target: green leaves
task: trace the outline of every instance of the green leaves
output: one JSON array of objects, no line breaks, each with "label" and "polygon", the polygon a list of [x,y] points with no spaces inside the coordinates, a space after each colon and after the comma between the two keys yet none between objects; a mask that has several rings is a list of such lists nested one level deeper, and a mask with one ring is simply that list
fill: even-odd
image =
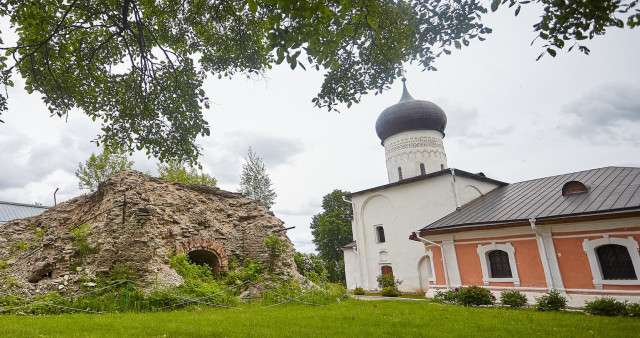
[{"label": "green leaves", "polygon": [[336,190],[324,196],[322,204],[324,211],[321,213],[313,216],[311,225],[312,233],[314,237],[313,241],[319,253],[319,257],[324,261],[328,271],[330,281],[335,282],[344,281],[344,270],[339,270],[339,267],[343,266],[343,254],[340,248],[353,241],[351,226],[351,220],[353,216],[352,206],[342,198],[351,193],[340,190]]},{"label": "green leaves", "polygon": [[160,177],[165,180],[186,184],[203,185],[213,187],[217,186],[217,180],[213,177],[192,166],[182,163],[170,161],[171,162],[158,164],[157,167]]},{"label": "green leaves", "polygon": [[133,161],[129,161],[125,153],[122,149],[118,149],[112,150],[106,147],[102,152],[97,155],[92,153],[89,159],[83,164],[79,162],[79,167],[76,171],[75,174],[79,181],[79,189],[86,189],[92,192],[97,191],[99,184],[107,179],[112,175],[118,171],[131,169],[134,163]]},{"label": "green leaves", "polygon": [[249,147],[247,156],[243,165],[240,180],[240,188],[238,192],[247,197],[258,201],[270,208],[274,203],[277,195],[273,189],[270,178],[267,173],[262,159]]},{"label": "green leaves", "polygon": [[[404,63],[416,61],[427,70],[436,70],[432,65],[437,56],[450,54],[452,48],[460,49],[474,39],[482,41],[492,31],[481,23],[481,15],[488,11],[483,3],[476,1],[356,1],[352,0],[338,1],[231,0],[227,1],[69,1],[10,1],[1,2],[0,14],[14,25],[19,38],[16,46],[7,46],[0,41],[4,55],[0,60],[0,83],[11,87],[11,75],[18,74],[23,77],[29,92],[40,92],[52,115],[64,116],[65,112],[75,108],[102,123],[102,134],[96,138],[99,142],[129,151],[141,149],[163,161],[196,163],[202,149],[195,143],[198,136],[207,136],[211,132],[201,109],[209,107],[209,100],[201,85],[209,73],[228,78],[238,73],[261,74],[275,64],[287,62],[291,69],[311,67],[326,73],[320,92],[312,100],[315,106],[335,110],[342,104],[358,103],[364,93],[382,92],[397,78]],[[605,33],[607,28],[624,26],[637,27],[640,21],[637,0],[610,0],[566,1],[492,0],[490,4],[492,12],[505,3],[514,8],[517,16],[523,6],[533,2],[543,4],[543,15],[534,28],[540,38],[546,41],[544,48],[563,49]],[[0,95],[0,112],[7,109],[6,96]],[[578,50],[588,54],[587,47]]]}]

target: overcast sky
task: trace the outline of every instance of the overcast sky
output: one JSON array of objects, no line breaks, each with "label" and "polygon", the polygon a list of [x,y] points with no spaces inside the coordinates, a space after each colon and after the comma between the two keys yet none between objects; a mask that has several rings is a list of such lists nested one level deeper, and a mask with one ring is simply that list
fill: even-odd
[{"label": "overcast sky", "polygon": [[[414,98],[431,101],[443,108],[449,118],[444,141],[449,166],[472,172],[483,172],[489,177],[508,183],[606,166],[640,166],[640,30],[613,29],[587,44],[593,52],[588,57],[576,51],[535,61],[542,50],[539,44],[530,45],[535,35],[531,27],[539,14],[534,8],[525,7],[517,18],[506,7],[499,12],[486,15],[482,20],[495,30],[485,42],[473,41],[470,46],[436,61],[437,72],[422,72],[418,66],[406,65],[407,87]],[[201,159],[205,171],[217,178],[221,188],[231,191],[238,190],[241,168],[249,145],[264,160],[278,196],[272,210],[289,226],[296,226],[288,234],[300,252],[311,252],[315,249],[309,227],[312,215],[321,212],[321,197],[335,189],[358,191],[387,183],[384,152],[374,128],[376,119],[383,109],[398,102],[403,88],[399,80],[384,94],[365,96],[361,103],[337,113],[315,108],[311,102],[322,81],[322,72],[291,70],[285,65],[266,73],[266,80],[248,80],[240,76],[230,80],[211,76],[204,87],[213,104],[204,114],[211,126],[211,137],[198,139],[205,155]],[[78,112],[72,112],[67,121],[50,116],[38,94],[29,95],[22,89],[23,81],[17,81],[16,88],[9,88],[9,111],[3,114],[4,124],[0,124],[0,201],[53,204],[53,192],[59,187],[58,202],[83,194],[78,188],[74,172],[97,148],[91,142],[100,131],[100,125]],[[156,173],[156,162],[136,153],[134,169]]]}]

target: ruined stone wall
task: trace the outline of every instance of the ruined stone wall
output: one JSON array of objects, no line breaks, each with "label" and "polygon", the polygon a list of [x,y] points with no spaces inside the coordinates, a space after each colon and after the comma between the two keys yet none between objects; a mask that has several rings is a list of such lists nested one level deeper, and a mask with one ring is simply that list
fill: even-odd
[{"label": "ruined stone wall", "polygon": [[[284,229],[283,223],[263,204],[234,193],[211,187],[180,184],[151,177],[129,169],[116,174],[100,185],[96,193],[81,196],[58,205],[59,232],[54,207],[39,216],[9,222],[0,229],[0,260],[14,264],[8,270],[13,278],[23,284],[37,280],[40,288],[45,284],[60,284],[84,274],[90,277],[109,273],[117,263],[124,263],[136,269],[144,282],[159,281],[174,285],[182,280],[170,267],[169,254],[204,250],[215,254],[219,270],[227,269],[230,260],[255,259],[265,264],[269,258],[264,239],[274,231]],[[298,278],[293,257],[293,245],[283,231],[275,233],[288,245],[289,253],[277,267],[277,273],[290,278]],[[85,223],[91,225],[86,229],[86,243],[82,243],[68,230]],[[86,255],[93,247],[95,252]],[[38,248],[32,255],[26,254]]]}]

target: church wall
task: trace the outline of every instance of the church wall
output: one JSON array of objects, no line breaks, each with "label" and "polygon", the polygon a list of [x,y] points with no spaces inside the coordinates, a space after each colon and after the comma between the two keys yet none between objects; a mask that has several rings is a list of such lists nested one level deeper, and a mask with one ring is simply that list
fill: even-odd
[{"label": "church wall", "polygon": [[[462,177],[456,179],[457,188],[452,185],[452,175],[448,174],[429,179],[352,196],[354,211],[353,231],[358,245],[358,267],[345,267],[347,275],[357,275],[359,279],[354,281],[353,285],[357,284],[368,290],[378,289],[376,279],[381,273],[381,266],[386,265],[391,266],[395,277],[403,281],[399,288],[403,292],[422,292],[426,282],[421,285],[418,268],[420,260],[425,256],[424,246],[417,242],[407,239],[412,232],[454,211],[459,202],[456,196],[466,185],[476,185],[483,194],[493,189],[495,185]],[[375,226],[383,226],[386,239],[384,243],[377,243]],[[443,260],[438,249],[433,251],[434,262]],[[438,272],[436,267],[436,280],[444,282],[444,272]]]},{"label": "church wall", "polygon": [[358,283],[359,280],[357,275],[359,271],[358,266],[358,255],[354,249],[343,249],[344,256],[345,270],[349,273],[346,273],[346,282],[347,288],[352,290],[357,287],[361,287],[362,285]]},{"label": "church wall", "polygon": [[[640,217],[627,218],[555,225],[553,226],[554,234],[554,244],[556,248],[558,264],[562,274],[565,288],[569,290],[576,289],[640,290],[640,282],[628,282],[635,285],[605,285],[599,286],[594,280],[593,270],[588,254],[589,250],[585,250],[584,241],[599,241],[603,244],[627,244],[640,243]],[[629,250],[632,260],[638,251],[635,247],[630,247]],[[640,278],[640,269],[636,269],[636,275]]]},{"label": "church wall", "polygon": [[[627,218],[542,225],[538,225],[539,231],[549,233],[553,245],[546,250],[549,256],[550,272],[546,274],[536,233],[528,226],[498,229],[476,230],[469,230],[451,234],[436,235],[423,237],[441,244],[445,238],[453,238],[461,285],[484,285],[498,297],[501,291],[516,289],[528,295],[531,302],[551,288],[547,283],[548,278],[552,278],[555,288],[567,297],[570,306],[582,307],[587,302],[603,296],[612,296],[623,301],[640,302],[640,256],[637,245],[640,241],[640,217],[627,217]],[[627,246],[638,278],[634,280],[603,280],[595,275],[600,273],[600,266],[593,254],[589,258],[590,249],[607,243]],[[511,270],[520,281],[502,282],[498,280],[487,281],[484,275],[479,247],[492,246],[509,251],[509,247],[513,247],[513,256],[517,271]],[[433,296],[436,290],[442,290],[446,288],[440,249],[432,245],[425,245],[433,251],[436,282],[426,295]],[[452,282],[451,287],[461,286]],[[558,271],[559,276],[554,276],[554,271]],[[591,242],[592,246],[585,244]]]}]

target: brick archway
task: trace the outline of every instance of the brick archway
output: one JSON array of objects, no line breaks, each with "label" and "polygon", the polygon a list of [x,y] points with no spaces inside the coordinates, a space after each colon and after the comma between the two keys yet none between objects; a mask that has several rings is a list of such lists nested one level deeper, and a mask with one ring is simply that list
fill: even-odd
[{"label": "brick archway", "polygon": [[[211,266],[215,272],[223,271],[228,269],[228,260],[226,252],[223,246],[218,242],[212,239],[208,239],[196,238],[197,239],[192,239],[184,243],[179,244],[177,250],[179,254],[184,254],[189,255],[192,253],[198,253],[200,257],[202,252],[209,252],[216,256],[216,262],[215,266]],[[213,263],[208,265],[214,265]]]}]

